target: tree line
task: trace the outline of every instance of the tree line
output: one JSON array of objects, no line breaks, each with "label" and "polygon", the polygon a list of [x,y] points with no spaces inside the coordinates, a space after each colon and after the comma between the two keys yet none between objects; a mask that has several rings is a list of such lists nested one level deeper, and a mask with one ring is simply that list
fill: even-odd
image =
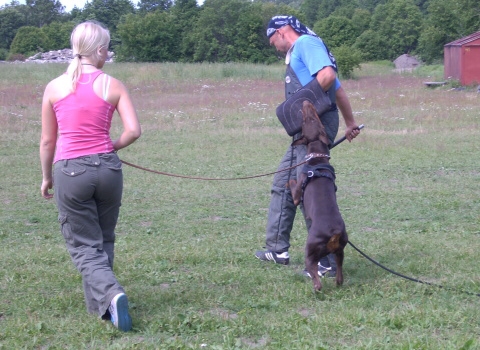
[{"label": "tree line", "polygon": [[274,14],[293,14],[318,34],[325,42],[337,58],[340,72],[348,76],[360,62],[372,60],[392,60],[404,53],[418,56],[426,63],[440,62],[443,58],[443,46],[447,43],[480,30],[480,2],[476,0],[206,0],[200,7],[195,0],[141,0],[135,4],[129,0],[90,0],[82,9],[75,7],[67,13],[60,0],[27,0],[25,5],[13,0],[10,4],[0,7],[0,59],[18,59],[42,52],[70,47],[70,34],[75,25],[86,20],[96,20],[106,25],[110,31],[112,39],[111,46],[117,61],[142,62],[233,62],[271,63],[279,60],[265,33],[267,23]]}]

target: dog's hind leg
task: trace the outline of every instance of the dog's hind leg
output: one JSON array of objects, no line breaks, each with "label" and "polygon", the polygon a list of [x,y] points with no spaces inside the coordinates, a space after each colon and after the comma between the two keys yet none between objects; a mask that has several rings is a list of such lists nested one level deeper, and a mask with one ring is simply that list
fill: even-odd
[{"label": "dog's hind leg", "polygon": [[336,282],[337,286],[341,286],[343,283],[343,270],[344,252],[344,248],[339,248],[335,253],[335,258],[337,266],[336,278]]},{"label": "dog's hind leg", "polygon": [[306,265],[306,269],[308,273],[309,273],[311,277],[313,282],[314,290],[317,292],[321,290],[322,288],[322,284],[319,277],[318,270],[318,264],[315,260],[317,259],[308,259],[308,256],[305,261]]},{"label": "dog's hind leg", "polygon": [[305,267],[307,271],[310,275],[312,279],[313,285],[316,292],[320,291],[322,288],[322,283],[321,283],[318,271],[318,263],[322,257],[327,255],[327,251],[325,243],[326,242],[318,241],[315,236],[309,234],[307,238],[305,249]]},{"label": "dog's hind leg", "polygon": [[342,244],[342,234],[336,234],[332,236],[327,244],[328,251],[335,254],[335,259],[337,267],[336,278],[336,284],[339,286],[343,284],[343,272],[344,248],[345,244]]}]

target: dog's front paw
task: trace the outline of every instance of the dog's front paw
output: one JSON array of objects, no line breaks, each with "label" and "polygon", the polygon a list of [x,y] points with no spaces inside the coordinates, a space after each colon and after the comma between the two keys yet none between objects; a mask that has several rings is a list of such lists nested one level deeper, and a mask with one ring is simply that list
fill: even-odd
[{"label": "dog's front paw", "polygon": [[301,200],[301,188],[297,188],[297,181],[293,179],[289,180],[287,187],[288,186],[290,189],[292,194],[294,205],[297,207]]},{"label": "dog's front paw", "polygon": [[297,180],[292,179],[287,183],[287,187],[291,189],[293,193],[294,189],[295,190],[297,182],[295,181]]}]

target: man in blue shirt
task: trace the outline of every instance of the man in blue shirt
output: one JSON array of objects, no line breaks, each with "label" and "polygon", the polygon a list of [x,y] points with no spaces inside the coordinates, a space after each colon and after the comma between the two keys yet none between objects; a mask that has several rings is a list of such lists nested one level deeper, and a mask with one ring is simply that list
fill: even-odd
[{"label": "man in blue shirt", "polygon": [[[337,77],[337,68],[335,59],[321,39],[312,31],[293,16],[275,16],[269,22],[267,32],[270,42],[278,51],[286,54],[285,98],[287,99],[294,93],[316,78],[323,91],[328,91],[332,103],[337,105],[341,112],[346,125],[345,136],[348,141],[352,141],[360,132],[354,118],[349,100]],[[275,174],[271,191],[271,199],[267,221],[266,236],[266,250],[258,250],[255,255],[258,259],[285,265],[289,265],[289,257],[288,250],[290,246],[289,242],[296,211],[290,190],[287,186],[289,180],[296,177],[301,171],[301,167],[287,171],[280,172]],[[280,164],[279,170],[292,167],[304,160],[306,153],[306,145],[289,147]],[[334,109],[321,115],[321,120],[325,127],[330,143],[333,143],[338,131],[339,121],[338,110]],[[327,275],[334,276],[336,272],[335,257],[331,254],[321,260],[319,267],[319,276]],[[301,137],[301,131],[293,137],[293,141]],[[306,220],[307,230],[311,224]]]}]

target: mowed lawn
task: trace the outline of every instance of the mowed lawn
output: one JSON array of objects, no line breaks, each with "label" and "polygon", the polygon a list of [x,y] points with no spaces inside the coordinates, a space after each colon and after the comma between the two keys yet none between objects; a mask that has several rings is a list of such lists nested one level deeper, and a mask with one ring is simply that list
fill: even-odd
[{"label": "mowed lawn", "polygon": [[[411,282],[376,266],[349,246],[345,250],[344,285],[338,288],[332,279],[325,279],[323,291],[314,293],[311,281],[301,276],[306,230],[300,210],[292,232],[289,266],[280,266],[255,260],[254,253],[263,246],[272,175],[245,180],[206,181],[154,174],[124,165],[124,194],[117,232],[115,271],[130,298],[133,331],[125,334],[86,312],[80,276],[69,259],[59,228],[55,203],[40,197],[41,171],[38,154],[41,98],[46,83],[67,69],[63,64],[0,64],[0,349],[436,349],[480,349],[480,141],[480,96],[476,88],[456,89],[454,84],[431,89],[422,82],[442,79],[439,70],[397,74],[388,65],[365,64],[354,79],[343,81],[358,123],[366,127],[352,143],[344,142],[332,150],[331,164],[336,168],[337,199],[352,243],[373,259],[394,271],[435,285]],[[108,64],[104,70],[124,82],[133,97],[144,133],[136,143],[119,153],[121,159],[154,170],[184,176],[227,179],[273,172],[291,141],[274,115],[276,106],[283,101],[283,66],[228,64]],[[111,137],[119,135],[121,127],[116,114]],[[343,136],[343,121],[337,138]]]}]

